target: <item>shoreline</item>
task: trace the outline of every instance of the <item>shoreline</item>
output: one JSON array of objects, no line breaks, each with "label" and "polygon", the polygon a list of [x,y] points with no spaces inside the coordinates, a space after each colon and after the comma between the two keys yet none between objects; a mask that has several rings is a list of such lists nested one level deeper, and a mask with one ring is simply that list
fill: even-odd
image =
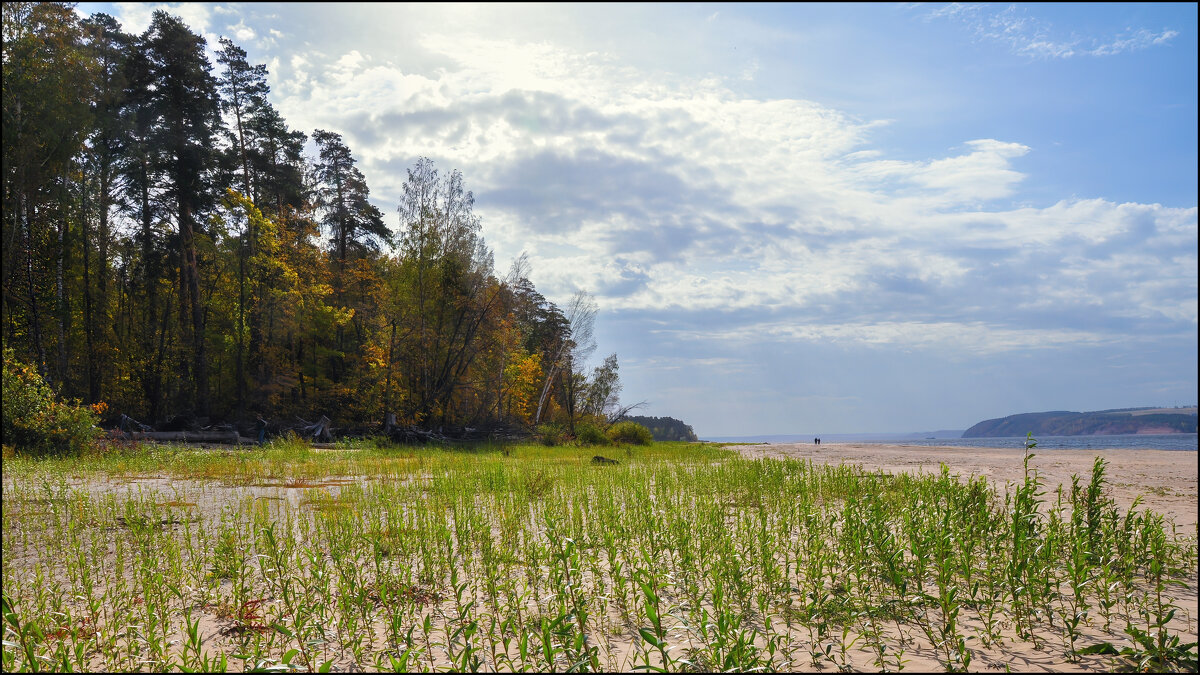
[{"label": "shoreline", "polygon": [[[1195,451],[1200,449],[1195,432],[1187,433],[1153,434],[1125,434],[1121,435],[1103,434],[1056,436],[1038,436],[1034,438],[1040,450],[1172,450]],[[823,445],[838,444],[900,445],[918,447],[950,447],[984,449],[1023,449],[1026,440],[1026,436],[984,437],[924,437],[827,434],[820,437]],[[703,439],[699,441],[726,444],[764,445],[769,444],[809,445],[815,436],[785,435],[781,436],[763,435]]]},{"label": "shoreline", "polygon": [[[1124,509],[1128,509],[1139,495],[1142,499],[1139,508],[1150,508],[1172,521],[1185,533],[1195,533],[1200,517],[1197,450],[1121,449],[1035,449],[1030,466],[1038,470],[1044,485],[1043,499],[1053,502],[1059,485],[1069,492],[1072,475],[1078,475],[1082,484],[1089,482],[1094,459],[1101,456],[1106,462],[1106,494]],[[952,473],[964,478],[983,475],[1002,496],[1008,483],[1014,485],[1023,480],[1024,449],[918,445],[831,441],[816,445],[809,443],[778,443],[728,446],[749,458],[792,458],[826,464],[858,464],[871,471],[937,473],[944,462]]]}]

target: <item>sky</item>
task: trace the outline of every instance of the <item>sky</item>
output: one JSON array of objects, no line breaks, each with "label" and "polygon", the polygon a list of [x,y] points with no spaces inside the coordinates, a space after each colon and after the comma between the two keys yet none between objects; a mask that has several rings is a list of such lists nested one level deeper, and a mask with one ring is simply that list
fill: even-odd
[{"label": "sky", "polygon": [[587,4],[583,5],[203,4],[80,3],[79,13],[108,12],[128,31],[142,32],[158,8],[180,16],[212,46],[227,35],[270,70],[271,99],[293,129],[341,132],[393,229],[407,168],[426,156],[443,172],[461,170],[500,274],[524,251],[537,289],[561,307],[578,288],[594,293],[598,304],[596,361],[617,352],[625,404],[645,401],[641,414],[681,418],[703,437],[766,434],[874,433],[966,428],[982,420],[1024,412],[1188,405],[1197,403],[1197,4]]}]

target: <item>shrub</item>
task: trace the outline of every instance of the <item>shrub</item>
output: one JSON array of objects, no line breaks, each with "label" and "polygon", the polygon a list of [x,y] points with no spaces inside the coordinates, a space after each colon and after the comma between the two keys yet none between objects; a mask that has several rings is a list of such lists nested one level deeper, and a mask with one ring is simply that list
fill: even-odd
[{"label": "shrub", "polygon": [[584,423],[576,427],[576,437],[578,442],[582,445],[609,445],[610,442],[604,431],[594,424]]},{"label": "shrub", "polygon": [[606,432],[608,438],[615,443],[626,443],[636,445],[647,445],[651,444],[653,440],[651,432],[645,427],[634,422],[628,421],[623,421],[612,425]]},{"label": "shrub", "polygon": [[11,348],[3,350],[2,401],[3,405],[2,422],[4,444],[13,446],[16,451],[36,455],[78,455],[92,448],[101,431],[97,426],[99,412],[103,411],[104,403],[86,406],[57,401],[53,391],[32,367],[17,360]]},{"label": "shrub", "polygon": [[566,440],[566,431],[562,425],[551,423],[545,423],[537,426],[536,431],[538,438],[543,445],[550,446],[562,445]]}]

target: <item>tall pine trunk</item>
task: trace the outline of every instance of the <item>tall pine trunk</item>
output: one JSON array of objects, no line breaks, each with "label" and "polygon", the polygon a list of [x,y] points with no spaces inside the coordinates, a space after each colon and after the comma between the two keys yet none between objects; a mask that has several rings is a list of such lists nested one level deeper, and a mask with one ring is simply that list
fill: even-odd
[{"label": "tall pine trunk", "polygon": [[191,327],[193,348],[193,375],[195,386],[195,404],[198,415],[205,417],[209,415],[207,358],[205,347],[203,313],[200,295],[198,264],[194,242],[194,229],[190,207],[185,200],[181,199],[177,202],[179,206],[179,222],[182,252],[184,257],[182,263],[186,269],[185,276],[188,288],[192,323]]},{"label": "tall pine trunk", "polygon": [[48,378],[46,356],[43,337],[41,331],[41,321],[36,286],[34,279],[34,248],[32,234],[35,211],[28,196],[23,194],[21,198],[23,202],[24,221],[23,226],[24,252],[26,256],[26,277],[33,334],[38,361],[38,369],[43,378]]},{"label": "tall pine trunk", "polygon": [[81,254],[83,269],[84,324],[86,344],[87,380],[88,394],[89,401],[95,402],[100,400],[98,362],[96,351],[92,300],[89,245],[90,241],[88,205],[88,191],[86,179],[84,180],[82,194],[81,217]]}]

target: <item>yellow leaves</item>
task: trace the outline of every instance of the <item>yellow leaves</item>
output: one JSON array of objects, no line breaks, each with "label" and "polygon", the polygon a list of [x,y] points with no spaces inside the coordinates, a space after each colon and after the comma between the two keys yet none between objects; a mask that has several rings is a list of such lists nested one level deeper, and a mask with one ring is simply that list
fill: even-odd
[{"label": "yellow leaves", "polygon": [[387,367],[387,360],[384,351],[380,345],[371,343],[364,346],[363,355],[364,362],[369,368],[382,370]]},{"label": "yellow leaves", "polygon": [[264,219],[260,211],[248,197],[231,188],[226,188],[226,195],[223,201],[224,205],[231,210],[240,210],[245,214],[247,218],[260,220]]},{"label": "yellow leaves", "polygon": [[330,307],[330,316],[331,316],[335,326],[345,326],[351,321],[355,314],[355,308],[342,308]]},{"label": "yellow leaves", "polygon": [[508,398],[508,408],[511,413],[530,423],[536,411],[537,400],[540,394],[540,385],[542,377],[542,369],[539,355],[520,352],[512,355],[508,364],[504,369],[503,380]]},{"label": "yellow leaves", "polygon": [[280,239],[281,229],[277,223],[263,215],[261,211],[249,198],[228,187],[222,204],[233,213],[245,220],[245,228],[243,236],[247,238],[248,245],[253,253],[249,260],[252,266],[261,270],[264,275],[274,273],[295,276],[295,272],[288,267],[281,256],[282,243]]}]

